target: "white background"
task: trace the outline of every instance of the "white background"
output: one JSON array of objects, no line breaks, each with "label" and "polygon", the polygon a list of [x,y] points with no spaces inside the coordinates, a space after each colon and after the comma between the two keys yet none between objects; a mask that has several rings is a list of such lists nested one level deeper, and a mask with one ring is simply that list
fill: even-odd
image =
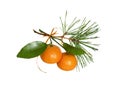
[{"label": "white background", "polygon": [[[120,57],[119,52],[120,44],[119,40],[120,36],[120,23],[119,25],[120,17],[119,9],[120,7],[119,0],[0,0],[0,86],[43,86],[41,85],[48,86],[66,86],[64,85],[71,86],[120,86]],[[85,68],[80,71],[81,72],[72,71],[68,72],[62,71],[55,66],[57,65],[48,65],[44,63],[40,64],[43,69],[47,71],[47,73],[40,72],[37,68],[36,65],[36,59],[24,60],[26,59],[19,59],[15,56],[18,52],[26,43],[37,40],[41,40],[40,36],[32,32],[33,28],[37,30],[40,28],[44,29],[45,31],[50,32],[53,27],[57,27],[58,25],[60,26],[59,18],[60,16],[64,16],[66,9],[68,12],[68,16],[72,18],[76,16],[79,18],[88,17],[86,18],[95,21],[99,24],[100,28],[99,37],[100,35],[99,43],[101,44],[98,52],[95,52],[94,57],[95,62],[89,65]]]}]

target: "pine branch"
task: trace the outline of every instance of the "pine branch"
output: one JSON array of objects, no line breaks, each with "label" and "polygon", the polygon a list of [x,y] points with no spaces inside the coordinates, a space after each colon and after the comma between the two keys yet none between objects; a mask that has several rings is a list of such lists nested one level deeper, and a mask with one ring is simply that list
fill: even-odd
[{"label": "pine branch", "polygon": [[[96,39],[100,37],[96,36],[94,36],[99,30],[98,24],[95,22],[91,23],[91,21],[89,20],[87,21],[85,17],[82,21],[81,21],[75,17],[71,23],[69,24],[67,24],[66,19],[67,15],[65,15],[65,17],[64,24],[61,18],[62,30],[64,35],[63,38],[67,38],[64,36],[68,36],[69,44],[75,47],[80,48],[85,52],[81,55],[77,55],[77,57],[78,61],[82,68],[86,66],[88,62],[89,63],[94,61],[93,60],[92,55],[84,48],[87,47],[91,49],[97,51],[95,50],[99,50],[95,47],[99,45],[97,44],[93,44],[89,41],[92,39]],[[76,24],[79,24],[78,28],[77,26],[76,28]]]}]

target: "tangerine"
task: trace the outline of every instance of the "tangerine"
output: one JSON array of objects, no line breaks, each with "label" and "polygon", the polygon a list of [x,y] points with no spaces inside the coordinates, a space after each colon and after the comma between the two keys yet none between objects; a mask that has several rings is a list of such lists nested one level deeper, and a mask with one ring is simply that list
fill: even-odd
[{"label": "tangerine", "polygon": [[57,66],[61,69],[67,71],[72,70],[76,67],[77,63],[76,57],[74,55],[66,53],[63,53],[62,56],[61,60],[57,63]]},{"label": "tangerine", "polygon": [[46,49],[41,55],[41,59],[45,62],[50,64],[59,62],[62,56],[62,53],[59,47],[55,45],[48,45]]}]

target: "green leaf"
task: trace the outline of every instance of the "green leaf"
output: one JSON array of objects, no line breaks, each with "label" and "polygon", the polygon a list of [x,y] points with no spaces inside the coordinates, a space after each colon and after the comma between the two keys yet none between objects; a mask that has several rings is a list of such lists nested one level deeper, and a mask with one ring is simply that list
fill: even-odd
[{"label": "green leaf", "polygon": [[22,58],[27,58],[25,59],[33,58],[43,53],[47,46],[47,44],[40,41],[35,41],[30,43],[29,43],[23,47],[17,55],[17,57]]},{"label": "green leaf", "polygon": [[63,47],[66,51],[66,52],[76,55],[81,55],[85,53],[83,49],[81,48],[77,48],[70,45],[66,43],[63,43]]}]

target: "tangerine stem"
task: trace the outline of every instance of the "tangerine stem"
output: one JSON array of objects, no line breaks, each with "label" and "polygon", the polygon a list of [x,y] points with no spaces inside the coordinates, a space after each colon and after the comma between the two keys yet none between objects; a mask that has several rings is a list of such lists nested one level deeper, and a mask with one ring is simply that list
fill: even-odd
[{"label": "tangerine stem", "polygon": [[47,43],[50,38],[50,35],[46,41],[46,45]]}]

